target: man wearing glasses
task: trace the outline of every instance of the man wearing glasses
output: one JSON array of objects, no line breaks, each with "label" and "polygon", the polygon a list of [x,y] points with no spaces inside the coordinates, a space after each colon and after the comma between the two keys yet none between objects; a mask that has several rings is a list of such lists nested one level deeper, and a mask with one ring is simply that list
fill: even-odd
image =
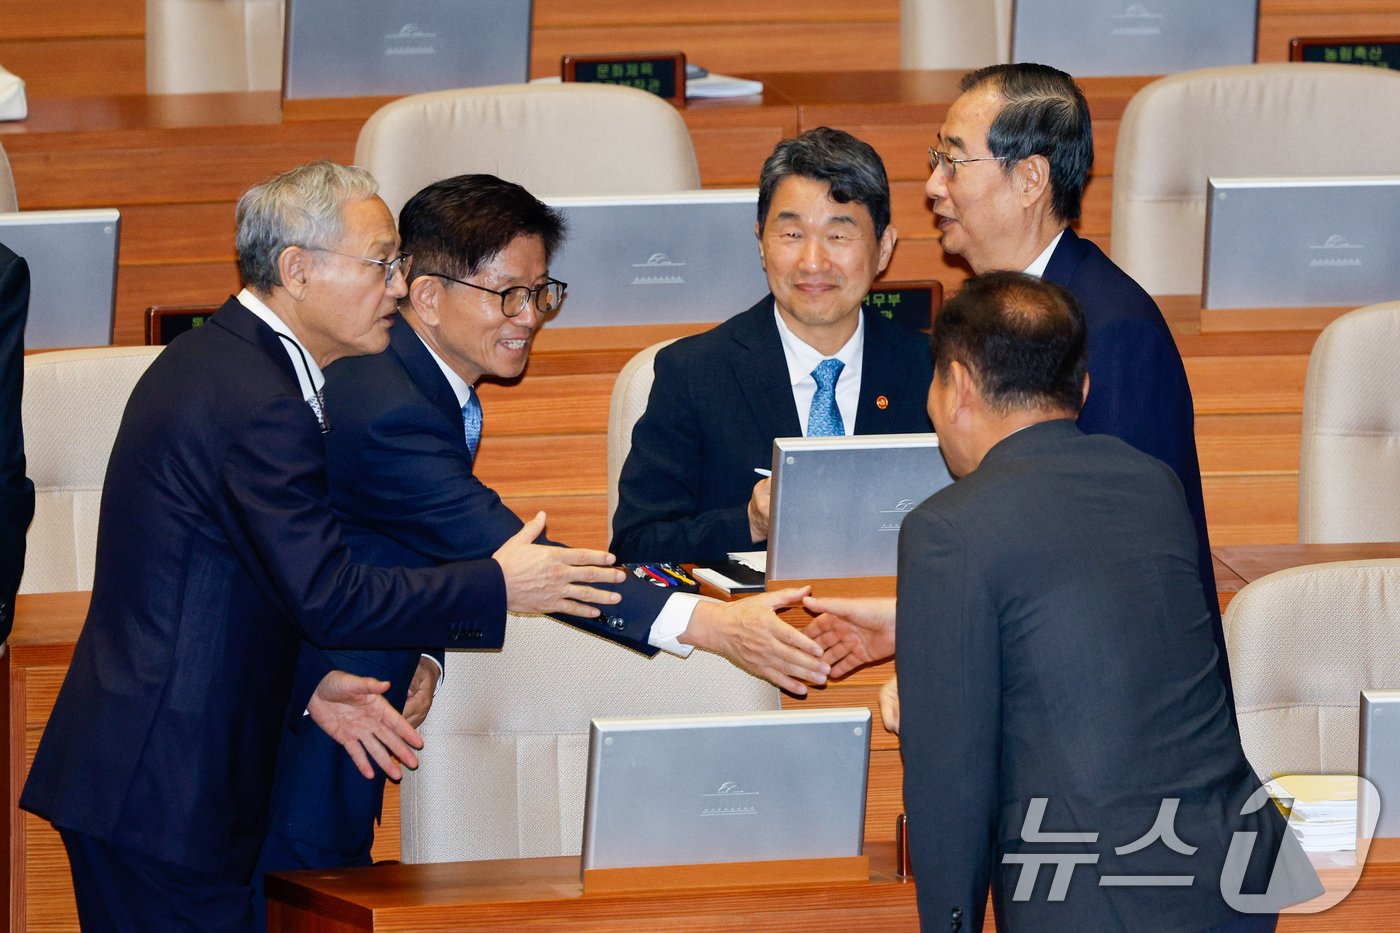
[{"label": "man wearing glasses", "polygon": [[1211,558],[1194,432],[1193,401],[1182,361],[1171,333],[1153,299],[1093,243],[1080,238],[1068,225],[1079,217],[1082,195],[1094,157],[1089,105],[1069,74],[1039,64],[1009,64],[986,67],[965,76],[930,154],[932,171],[926,189],[945,253],[961,256],[975,272],[1024,271],[1065,287],[1081,305],[1088,329],[1089,394],[1077,422],[1082,432],[1114,435],[1171,466],[1182,485],[1198,535],[1199,571],[1216,636],[1219,671],[1232,698]]},{"label": "man wearing glasses", "polygon": [[[413,256],[406,298],[384,354],[341,361],[327,371],[326,398],[336,424],[326,438],[333,505],[344,523],[355,558],[391,566],[426,566],[490,554],[522,529],[522,522],[473,471],[484,420],[475,385],[483,376],[510,379],[523,373],[536,331],[564,302],[565,284],[548,277],[548,263],[563,234],[561,217],[519,185],[488,175],[463,175],[432,184],[411,198],[399,214],[403,248]],[[734,603],[716,603],[652,586],[630,576],[616,589],[623,599],[597,620],[559,613],[560,619],[649,655],[663,649],[685,656],[695,645],[722,654],[745,670],[801,695],[807,691],[800,681],[825,682],[819,647],[777,617],[773,609],[799,601],[804,590],[772,592]],[[383,780],[365,781],[318,729],[289,731],[282,746],[270,834],[261,867],[264,871],[368,864]],[[414,651],[338,652],[327,660],[309,646],[303,649],[304,668],[313,672],[330,666],[391,681],[389,698],[415,726],[426,716],[439,675],[438,663]],[[539,515],[526,528],[532,536],[543,531]],[[558,588],[567,598],[574,588],[562,577]]]}]

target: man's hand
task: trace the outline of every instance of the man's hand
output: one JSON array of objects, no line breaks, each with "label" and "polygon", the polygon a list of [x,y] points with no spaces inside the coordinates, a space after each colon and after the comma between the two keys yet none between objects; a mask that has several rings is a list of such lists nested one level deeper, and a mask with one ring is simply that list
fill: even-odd
[{"label": "man's hand", "polygon": [[592,618],[601,614],[591,603],[608,606],[620,600],[620,594],[586,585],[592,583],[620,583],[626,578],[623,571],[612,566],[614,557],[603,551],[534,544],[535,540],[545,530],[545,512],[539,512],[493,554],[503,571],[507,593],[508,610],[523,613],[564,613]]},{"label": "man's hand", "polygon": [[809,597],[804,600],[805,607],[817,616],[803,631],[824,649],[823,660],[831,666],[831,677],[839,679],[862,665],[892,657],[895,652],[895,630],[896,602],[894,598],[819,598]]},{"label": "man's hand", "polygon": [[434,659],[426,656],[420,656],[418,665],[410,683],[403,712],[404,719],[416,730],[425,720],[433,702],[440,673],[439,665]]},{"label": "man's hand", "polygon": [[769,516],[771,496],[771,480],[768,476],[755,483],[747,509],[752,541],[758,543],[766,540],[769,534]]},{"label": "man's hand", "polygon": [[898,734],[900,725],[900,704],[897,686],[897,678],[892,678],[881,686],[878,696],[882,721],[886,730],[894,734]]},{"label": "man's hand", "polygon": [[402,780],[402,771],[395,759],[414,770],[419,762],[413,751],[422,747],[423,741],[417,732],[381,695],[390,687],[388,682],[335,670],[327,674],[318,685],[307,707],[312,719],[332,738],[347,750],[360,773],[367,779],[373,779],[375,771],[369,759],[373,759],[389,778],[395,781]]},{"label": "man's hand", "polygon": [[805,587],[763,593],[729,603],[702,601],[695,606],[688,628],[677,640],[721,655],[742,669],[798,696],[806,696],[807,688],[800,680],[824,685],[829,668],[821,659],[821,647],[777,616],[774,610],[798,604],[810,588]]}]

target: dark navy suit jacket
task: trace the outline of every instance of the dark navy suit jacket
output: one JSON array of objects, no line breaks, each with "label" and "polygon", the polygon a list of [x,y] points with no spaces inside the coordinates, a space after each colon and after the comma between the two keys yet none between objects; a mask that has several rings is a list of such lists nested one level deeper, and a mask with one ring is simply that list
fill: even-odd
[{"label": "dark navy suit jacket", "polygon": [[1087,324],[1090,391],[1077,423],[1085,433],[1113,435],[1169,465],[1181,483],[1197,533],[1199,574],[1219,652],[1219,667],[1233,711],[1233,696],[1210,548],[1194,432],[1194,406],[1182,359],[1166,322],[1152,298],[1095,245],[1067,228],[1045,271],[1044,278],[1065,287],[1079,302]]},{"label": "dark navy suit jacket", "polygon": [[[332,501],[355,559],[386,566],[422,567],[465,558],[487,558],[522,527],[522,522],[474,473],[465,443],[461,412],[453,390],[430,353],[403,318],[393,324],[389,349],[380,355],[342,359],[328,368],[325,398],[334,429],[326,437]],[[280,836],[312,845],[349,860],[366,861],[381,800],[382,778],[367,782],[353,767],[347,755],[313,725],[292,717],[293,727],[284,738],[274,799],[271,848]],[[649,655],[657,650],[648,644],[651,625],[670,592],[630,578],[618,588],[624,599],[598,620],[560,614],[559,619]],[[324,653],[304,647],[297,679],[308,692],[329,666],[391,680],[390,701],[401,707],[420,655],[418,651]],[[275,854],[264,861],[267,871],[285,867]],[[424,642],[425,648],[441,648],[442,642]]]},{"label": "dark navy suit jacket", "polygon": [[504,582],[494,560],[428,570],[388,571],[353,563],[329,504],[323,439],[279,338],[232,298],[204,326],[178,338],[151,365],[130,396],[109,462],[102,496],[91,607],[20,802],[55,825],[236,883],[247,883],[265,834],[274,758],[291,696],[292,670],[302,638],[323,645],[379,647],[442,643],[500,645],[504,632]]},{"label": "dark navy suit jacket", "polygon": [[[620,560],[706,561],[723,559],[727,552],[762,548],[751,540],[747,511],[758,468],[771,466],[773,439],[802,434],[770,295],[748,310],[702,334],[684,338],[658,352],[655,359],[655,379],[646,410],[635,426],[630,452],[621,472],[611,548]],[[927,396],[932,375],[927,339],[866,310],[861,386],[853,434],[928,433]]]},{"label": "dark navy suit jacket", "polygon": [[21,423],[21,404],[23,376],[23,337],[27,316],[30,284],[27,263],[0,244],[0,642],[9,635],[13,618],[13,604],[24,566],[26,532],[34,511],[34,488],[25,475],[26,464]]}]

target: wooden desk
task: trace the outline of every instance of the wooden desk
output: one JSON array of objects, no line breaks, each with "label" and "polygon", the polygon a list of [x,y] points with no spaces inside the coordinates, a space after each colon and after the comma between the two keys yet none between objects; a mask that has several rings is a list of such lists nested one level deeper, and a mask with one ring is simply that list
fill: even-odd
[{"label": "wooden desk", "polygon": [[[270,930],[282,933],[345,933],[412,930],[492,931],[515,928],[561,931],[731,931],[736,932],[805,930],[844,933],[853,930],[918,931],[915,885],[893,875],[893,850],[890,844],[868,844],[872,870],[867,883],[814,886],[784,885],[602,895],[581,893],[578,857],[421,865],[389,865],[335,872],[298,872],[267,879]],[[1281,918],[1279,930],[1363,933],[1391,933],[1400,926],[1400,862],[1377,855],[1369,863],[1351,896],[1317,914],[1292,913]],[[1348,888],[1356,876],[1355,866],[1343,864],[1318,869],[1328,891],[1317,902],[1326,904]],[[989,909],[983,931],[995,929]]]}]

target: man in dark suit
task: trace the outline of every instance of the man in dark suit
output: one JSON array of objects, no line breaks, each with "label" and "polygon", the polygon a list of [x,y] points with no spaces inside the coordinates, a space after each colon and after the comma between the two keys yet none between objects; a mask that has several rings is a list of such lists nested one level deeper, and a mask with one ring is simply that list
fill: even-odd
[{"label": "man in dark suit", "polygon": [[[548,277],[548,263],[563,235],[561,217],[519,185],[488,175],[463,175],[434,183],[410,199],[399,215],[403,247],[415,257],[406,298],[384,354],[342,359],[327,371],[326,400],[336,415],[335,430],[326,436],[331,496],[354,558],[382,565],[419,567],[490,554],[523,524],[475,474],[474,463],[484,421],[475,384],[483,377],[509,379],[522,375],[537,328],[562,302],[564,285]],[[657,587],[630,576],[617,589],[623,600],[598,619],[559,618],[649,655],[661,649],[685,655],[693,645],[722,653],[745,669],[799,694],[807,692],[800,679],[824,682],[819,648],[774,615],[773,608],[796,602],[803,591],[778,592],[724,605]],[[272,827],[260,866],[263,871],[368,864],[383,780],[364,781],[321,730],[301,728],[284,733],[273,807]],[[416,724],[426,714],[437,679],[437,664],[412,652],[333,652],[330,665],[392,682],[390,699]],[[307,664],[313,673],[327,664]],[[306,645],[303,656],[320,653]]]},{"label": "man in dark suit", "polygon": [[612,603],[617,596],[586,585],[621,579],[604,554],[533,545],[540,519],[485,559],[432,569],[388,571],[352,562],[328,503],[323,436],[335,416],[321,401],[321,367],[343,356],[377,352],[386,346],[406,263],[391,217],[367,172],[322,162],[301,167],[251,189],[238,202],[236,251],[245,288],[202,327],[178,339],[155,360],[132,393],[109,461],[101,507],[91,608],[21,799],[21,806],[55,823],[68,849],[80,920],[86,929],[239,931],[253,928],[251,874],[265,834],[274,758],[289,706],[335,733],[368,776],[370,757],[394,777],[400,772],[391,755],[414,767],[418,735],[379,695],[389,684],[324,668],[292,697],[292,672],[301,638],[323,646],[500,645],[507,607],[588,612],[579,600]]},{"label": "man in dark suit", "polygon": [[34,491],[32,482],[26,477],[21,416],[24,335],[30,288],[27,263],[0,243],[0,642],[7,638],[13,623],[13,607],[24,565],[26,532],[34,511]]},{"label": "man in dark suit", "polygon": [[[1195,532],[1179,482],[1168,467],[1114,437],[1086,434],[1074,424],[1085,394],[1085,321],[1068,292],[1020,272],[974,277],[942,310],[932,340],[935,375],[927,404],[951,473],[960,478],[907,515],[900,533],[897,607],[815,599],[817,640],[857,662],[892,653],[897,633],[898,711],[884,711],[899,729],[905,766],[904,796],[922,928],[981,930],[989,883],[1000,930],[1260,931],[1275,925],[1247,896],[1269,884],[1269,913],[1322,891],[1317,879],[1246,760],[1217,675],[1210,618],[1198,583]],[[1269,877],[1282,850],[1282,874]]]},{"label": "man in dark suit", "polygon": [[711,331],[677,341],[656,354],[654,382],[647,408],[635,426],[630,452],[621,472],[611,548],[621,559],[705,561],[723,559],[727,552],[762,548],[768,536],[769,480],[756,478],[754,470],[771,466],[773,438],[786,436],[928,432],[923,403],[931,373],[923,340],[871,312],[862,313],[862,302],[876,276],[887,267],[898,233],[890,223],[889,188],[883,163],[871,147],[847,133],[822,127],[779,143],[760,174],[756,235],[771,295]]},{"label": "man in dark suit", "polygon": [[967,261],[974,273],[1001,270],[1025,271],[1064,286],[1079,302],[1088,326],[1090,393],[1077,422],[1085,433],[1114,435],[1171,466],[1183,486],[1197,532],[1200,577],[1216,635],[1221,675],[1232,696],[1209,542],[1194,433],[1193,401],[1181,357],[1168,327],[1154,301],[1092,242],[1081,239],[1068,225],[1079,217],[1083,191],[1093,160],[1092,128],[1087,102],[1070,75],[1040,64],[1012,64],[987,67],[963,77],[960,96],[951,106],[931,153],[933,170],[926,186],[944,250]]}]

